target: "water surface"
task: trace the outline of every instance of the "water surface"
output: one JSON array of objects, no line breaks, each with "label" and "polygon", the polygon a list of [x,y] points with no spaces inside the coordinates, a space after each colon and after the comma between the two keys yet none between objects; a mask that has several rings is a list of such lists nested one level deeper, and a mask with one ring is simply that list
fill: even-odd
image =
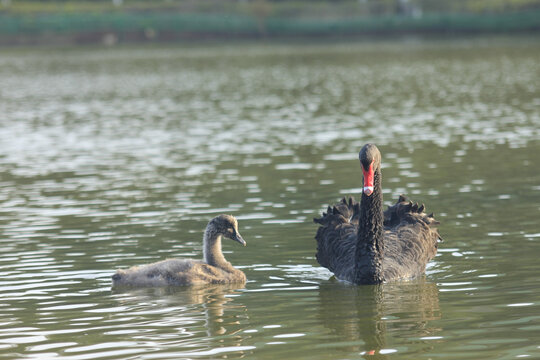
[{"label": "water surface", "polygon": [[[540,42],[524,37],[459,40],[304,45],[255,44],[61,49],[4,49],[0,54],[0,245],[0,357],[8,359],[168,359],[172,358],[343,359],[371,358],[474,359],[540,358],[540,302],[538,274],[540,194],[540,61]],[[331,280],[331,273],[316,264],[313,217],[340,197],[359,194],[361,177],[356,154],[365,142],[375,142],[382,151],[384,198],[389,205],[401,192],[426,205],[442,223],[440,231],[445,240],[423,279],[375,286],[352,286]],[[225,257],[244,271],[249,279],[246,286],[112,290],[110,278],[116,268],[151,262],[170,257],[202,257],[202,231],[210,218],[220,213],[235,214],[248,245],[245,249],[232,242],[224,242]]]}]

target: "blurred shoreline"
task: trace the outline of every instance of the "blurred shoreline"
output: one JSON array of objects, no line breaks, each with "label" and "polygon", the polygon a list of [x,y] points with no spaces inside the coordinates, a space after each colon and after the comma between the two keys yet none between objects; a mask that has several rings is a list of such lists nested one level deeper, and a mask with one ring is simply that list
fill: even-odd
[{"label": "blurred shoreline", "polygon": [[313,40],[402,37],[410,35],[433,36],[454,36],[490,34],[508,35],[540,32],[540,1],[529,0],[527,7],[509,7],[501,9],[479,8],[474,11],[465,7],[456,9],[430,8],[420,1],[389,1],[389,8],[376,8],[367,1],[310,2],[304,1],[283,2],[255,1],[192,2],[188,1],[175,2],[167,1],[122,3],[124,1],[64,2],[47,1],[41,2],[3,0],[0,9],[0,45],[62,45],[95,44],[113,45],[123,43],[194,41],[209,40],[306,39]]}]

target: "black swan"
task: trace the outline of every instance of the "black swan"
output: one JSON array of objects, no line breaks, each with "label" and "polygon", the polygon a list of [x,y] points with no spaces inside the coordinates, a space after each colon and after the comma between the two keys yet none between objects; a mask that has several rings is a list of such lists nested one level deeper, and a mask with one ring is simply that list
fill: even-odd
[{"label": "black swan", "polygon": [[440,238],[437,227],[440,223],[433,218],[433,214],[424,214],[424,205],[414,204],[401,195],[396,204],[383,211],[383,200],[381,182],[381,154],[374,144],[367,144],[360,150],[359,157],[364,179],[362,199],[360,204],[351,198],[347,202],[346,198],[313,221],[321,225],[316,233],[317,247],[316,258],[320,265],[330,270],[339,279],[358,284],[376,284],[388,281],[413,278],[424,273],[427,262],[436,255],[438,242]]},{"label": "black swan", "polygon": [[208,222],[203,239],[203,260],[181,259],[170,259],[146,265],[136,266],[123,270],[119,270],[112,276],[113,286],[167,286],[213,284],[245,283],[246,277],[242,271],[235,268],[224,258],[221,248],[221,238],[225,237],[238,242],[245,246],[246,243],[238,231],[237,219],[230,215],[219,215]]}]

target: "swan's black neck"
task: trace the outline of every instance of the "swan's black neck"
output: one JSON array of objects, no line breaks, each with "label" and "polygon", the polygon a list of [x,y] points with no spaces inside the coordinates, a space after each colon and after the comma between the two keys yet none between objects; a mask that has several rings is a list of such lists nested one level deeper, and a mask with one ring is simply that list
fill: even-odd
[{"label": "swan's black neck", "polygon": [[383,275],[382,262],[384,247],[384,238],[383,227],[384,217],[382,205],[383,201],[381,181],[381,172],[380,167],[375,170],[374,179],[374,188],[371,196],[367,196],[363,192],[360,207],[359,229],[357,236],[357,244],[355,252],[355,283],[370,284],[376,284],[384,281]]},{"label": "swan's black neck", "polygon": [[232,265],[228,262],[227,262],[222,252],[222,247],[221,243],[222,235],[216,232],[212,228],[207,228],[204,235],[203,244],[203,258],[206,263],[210,265],[224,269],[228,269]]}]

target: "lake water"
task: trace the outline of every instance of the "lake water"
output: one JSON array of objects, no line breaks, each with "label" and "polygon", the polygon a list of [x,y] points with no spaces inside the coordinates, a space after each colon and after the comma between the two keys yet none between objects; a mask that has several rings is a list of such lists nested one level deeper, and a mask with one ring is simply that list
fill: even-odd
[{"label": "lake water", "polygon": [[[299,44],[168,45],[140,47],[0,50],[0,242],[0,359],[169,359],[173,358],[320,359],[490,359],[540,358],[540,46],[537,36],[462,40],[414,40],[351,43]],[[353,286],[333,281],[329,272],[316,264],[313,217],[342,196],[360,194],[361,176],[356,152],[366,142],[376,142],[382,153],[385,203],[391,204],[401,192],[422,203],[442,222],[440,230],[444,240],[425,277],[413,281],[372,286]],[[110,277],[115,269],[172,257],[201,257],[202,233],[209,219],[222,212],[236,215],[247,247],[224,241],[225,257],[248,276],[246,286],[112,290]]]}]

